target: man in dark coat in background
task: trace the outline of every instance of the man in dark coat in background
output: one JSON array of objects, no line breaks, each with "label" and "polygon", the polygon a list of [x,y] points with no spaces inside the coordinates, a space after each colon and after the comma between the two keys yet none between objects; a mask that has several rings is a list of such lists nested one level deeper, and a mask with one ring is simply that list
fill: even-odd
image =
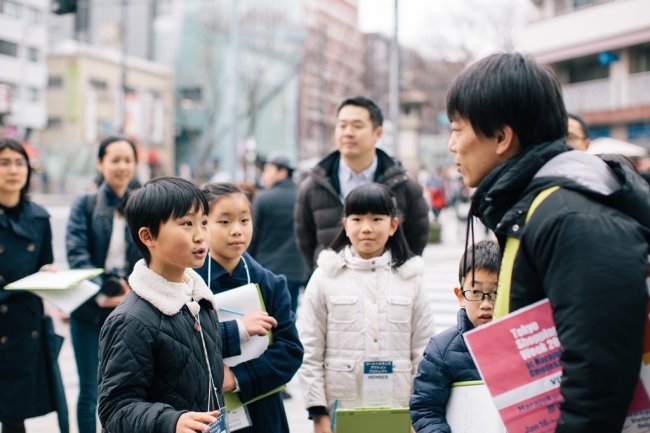
[{"label": "man in dark coat in background", "polygon": [[326,157],[315,166],[300,185],[295,210],[295,231],[298,247],[309,271],[313,272],[318,255],[321,251],[329,246],[342,226],[343,210],[343,203],[349,192],[357,186],[373,182],[381,183],[392,189],[395,194],[401,222],[410,248],[414,254],[421,255],[427,242],[429,227],[428,211],[429,207],[424,197],[422,188],[416,179],[408,175],[400,163],[375,146],[382,133],[383,117],[381,111],[373,101],[360,96],[345,100],[339,107],[335,135],[337,150]]},{"label": "man in dark coat in background", "polygon": [[256,193],[253,204],[254,234],[248,252],[265,268],[278,275],[285,275],[291,299],[291,310],[296,314],[299,290],[305,283],[307,278],[306,271],[296,245],[293,228],[294,224],[294,218],[293,213],[296,201],[297,188],[292,179],[293,168],[288,158],[280,153],[273,153],[266,160],[262,176],[262,183],[265,189]]}]

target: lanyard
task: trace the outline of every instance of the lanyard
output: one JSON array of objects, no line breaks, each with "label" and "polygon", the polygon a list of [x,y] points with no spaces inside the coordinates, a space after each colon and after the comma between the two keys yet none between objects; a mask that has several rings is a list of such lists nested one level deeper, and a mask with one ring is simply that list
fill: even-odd
[{"label": "lanyard", "polygon": [[[388,289],[388,294],[387,299],[388,303],[387,316],[387,323],[386,327],[387,335],[387,343],[385,353],[386,357],[388,359],[391,339],[390,321],[389,318],[392,305],[391,301],[392,299],[392,287],[391,283],[392,275],[392,264],[389,264],[388,273],[389,274],[386,282],[386,286]],[[367,354],[366,345],[366,329],[364,309],[362,305],[364,300],[363,291],[363,285],[359,283],[358,275],[352,263],[350,267],[352,269],[355,280],[357,283],[359,296],[358,303],[358,311],[361,317],[362,327],[362,332],[364,335],[364,353]],[[380,351],[375,354],[379,357]],[[380,302],[378,298],[376,302]]]},{"label": "lanyard", "polygon": [[215,385],[210,365],[206,346],[201,324],[200,323],[200,310],[194,318],[196,322],[201,339],[204,358],[209,376],[208,393],[208,406],[207,411],[210,411],[212,395],[214,393],[217,409],[221,409],[222,407],[218,400],[218,391]]},{"label": "lanyard", "polygon": [[[208,272],[207,283],[209,289],[211,285],[211,264],[212,260],[211,255],[210,257],[208,252],[208,259],[209,257],[208,266]],[[242,254],[241,259],[244,264],[245,269],[247,277],[247,284],[251,284],[251,280],[249,270],[247,263],[245,259]]]}]

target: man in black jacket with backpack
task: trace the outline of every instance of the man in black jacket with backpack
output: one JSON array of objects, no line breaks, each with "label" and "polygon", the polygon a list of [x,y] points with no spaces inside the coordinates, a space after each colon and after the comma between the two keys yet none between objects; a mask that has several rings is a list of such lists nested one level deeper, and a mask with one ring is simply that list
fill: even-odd
[{"label": "man in black jacket with backpack", "polygon": [[[637,383],[641,364],[648,298],[646,283],[648,247],[650,239],[650,192],[647,184],[627,167],[617,162],[606,162],[596,156],[572,150],[566,143],[567,117],[559,84],[551,72],[528,57],[514,53],[492,55],[468,67],[455,80],[447,96],[447,110],[452,130],[449,148],[455,155],[455,162],[466,184],[477,189],[472,198],[471,212],[496,233],[503,249],[509,237],[520,241],[508,278],[504,278],[504,266],[502,261],[496,312],[500,301],[507,314],[545,298],[549,299],[563,352],[560,360],[563,372],[560,390],[563,397],[556,432],[621,432]],[[530,218],[526,218],[532,203],[544,191],[545,196]]]}]

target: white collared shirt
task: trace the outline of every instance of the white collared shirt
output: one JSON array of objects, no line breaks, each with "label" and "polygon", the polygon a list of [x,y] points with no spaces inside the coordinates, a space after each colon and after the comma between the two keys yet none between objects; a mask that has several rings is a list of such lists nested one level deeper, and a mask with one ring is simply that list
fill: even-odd
[{"label": "white collared shirt", "polygon": [[378,163],[377,155],[376,154],[370,166],[365,170],[358,174],[353,171],[345,162],[342,157],[340,158],[339,171],[338,173],[340,186],[340,197],[343,202],[349,193],[356,187],[365,184],[373,182]]}]

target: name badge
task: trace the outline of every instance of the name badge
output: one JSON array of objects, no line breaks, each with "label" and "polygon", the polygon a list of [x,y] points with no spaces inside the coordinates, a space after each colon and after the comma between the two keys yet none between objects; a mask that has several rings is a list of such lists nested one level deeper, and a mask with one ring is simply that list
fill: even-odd
[{"label": "name badge", "polygon": [[228,425],[231,432],[239,430],[248,427],[252,426],[252,422],[247,408],[246,406],[242,406],[228,413]]},{"label": "name badge", "polygon": [[393,395],[393,365],[392,361],[366,361],[364,364],[364,370],[362,386],[363,394],[363,403],[364,407],[391,407]]},{"label": "name badge", "polygon": [[219,409],[219,415],[217,418],[216,422],[208,425],[210,433],[229,433],[227,422],[228,417],[227,416],[227,411],[225,406]]}]

